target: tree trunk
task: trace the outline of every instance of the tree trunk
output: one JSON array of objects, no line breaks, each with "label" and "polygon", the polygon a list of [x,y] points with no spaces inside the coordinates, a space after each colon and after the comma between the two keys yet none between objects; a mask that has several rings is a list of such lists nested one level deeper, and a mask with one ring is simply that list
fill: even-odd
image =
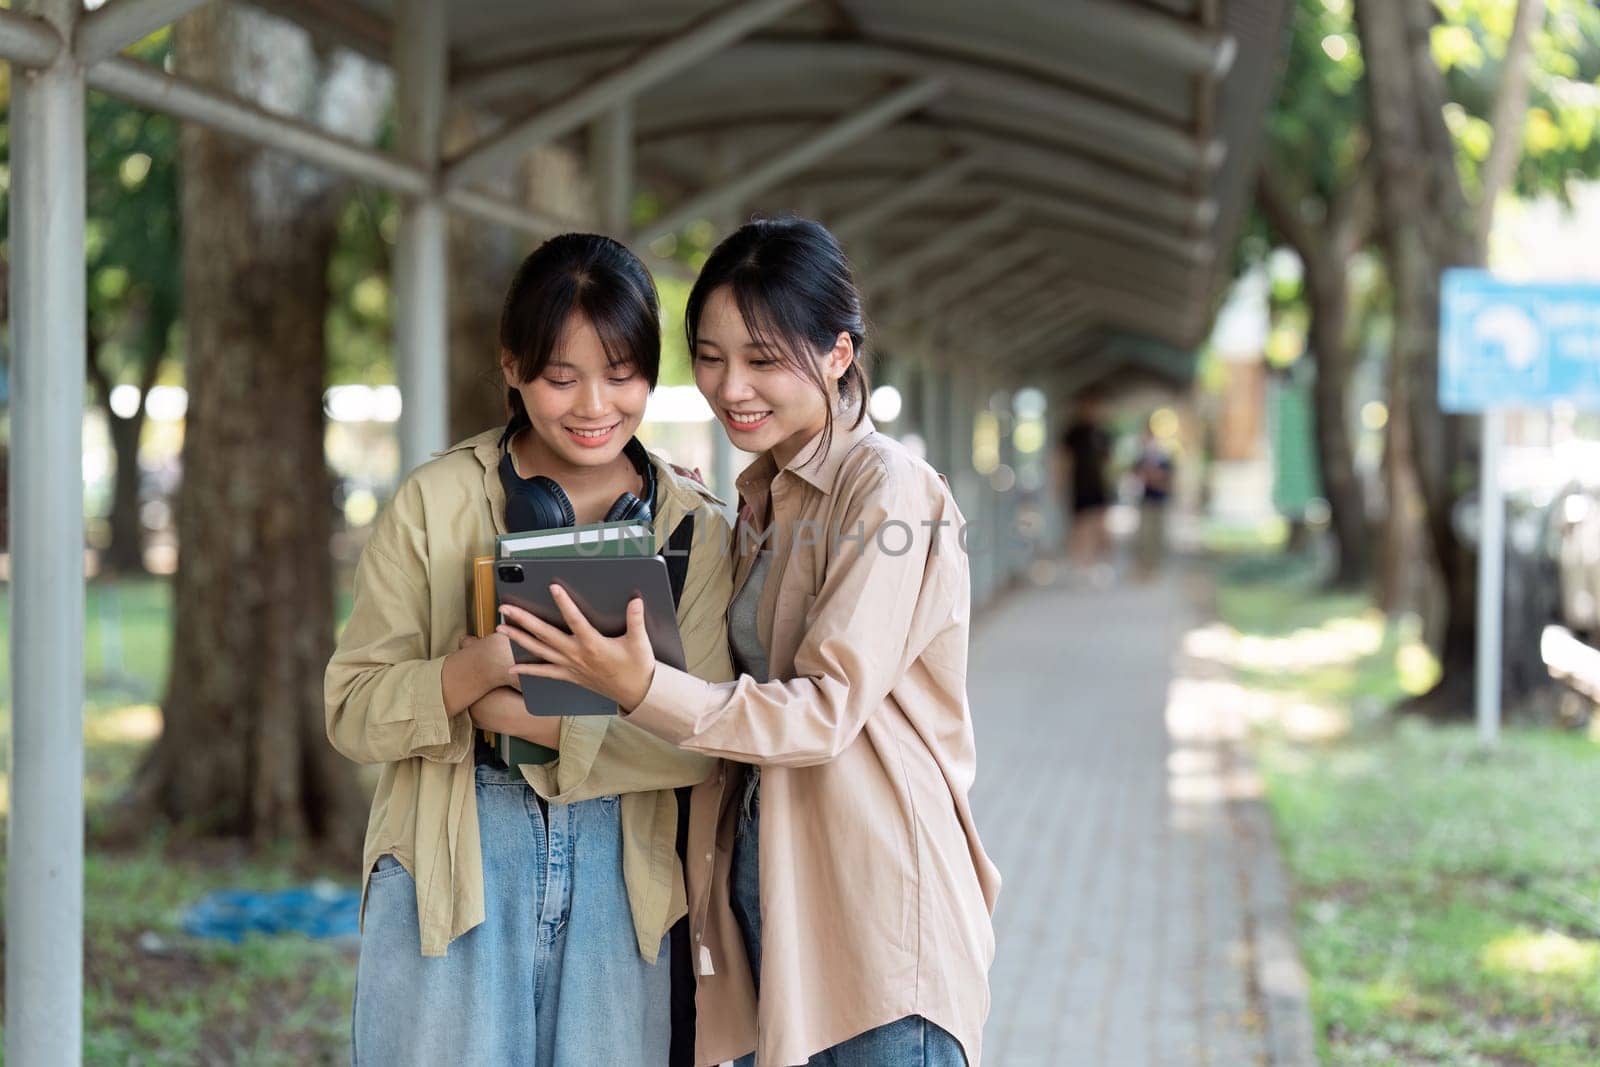
[{"label": "tree trunk", "polygon": [[1349,304],[1346,265],[1366,235],[1367,225],[1355,203],[1360,198],[1353,189],[1333,206],[1326,227],[1312,226],[1300,218],[1298,198],[1267,165],[1258,181],[1258,202],[1273,227],[1298,253],[1303,265],[1309,314],[1308,336],[1316,370],[1313,391],[1315,438],[1322,483],[1329,503],[1332,529],[1339,557],[1333,583],[1346,588],[1364,584],[1371,573],[1371,533],[1361,486],[1357,477],[1349,424],[1348,395],[1355,354],[1347,341]]},{"label": "tree trunk", "polygon": [[143,526],[140,508],[140,470],[138,462],[139,445],[145,418],[142,405],[131,417],[123,418],[106,408],[109,430],[115,461],[113,496],[109,515],[110,541],[102,557],[102,571],[124,575],[144,574],[146,569],[143,558]]},{"label": "tree trunk", "polygon": [[113,495],[109,516],[110,540],[101,557],[101,571],[110,574],[133,575],[146,573],[143,558],[143,529],[140,515],[138,449],[144,423],[143,398],[148,391],[148,384],[141,384],[139,409],[127,419],[117,415],[110,407],[110,395],[114,385],[111,377],[100,363],[101,342],[91,327],[86,332],[87,371],[95,402],[101,407],[107,422],[114,460]]},{"label": "tree trunk", "polygon": [[518,235],[504,227],[494,227],[474,220],[457,217],[450,221],[449,401],[450,440],[457,441],[506,421],[506,393],[498,361],[498,331],[502,302],[523,250]]},{"label": "tree trunk", "polygon": [[1333,532],[1340,553],[1335,579],[1336,584],[1347,587],[1359,586],[1369,578],[1371,562],[1371,537],[1362,490],[1355,471],[1354,451],[1349,431],[1348,390],[1353,358],[1345,337],[1348,302],[1342,269],[1334,278],[1321,277],[1307,286],[1311,310],[1309,332],[1316,361],[1313,399],[1315,410],[1315,435],[1323,485],[1329,501]]},{"label": "tree trunk", "polygon": [[1437,587],[1425,524],[1426,516],[1415,477],[1415,459],[1411,450],[1410,416],[1403,370],[1392,351],[1386,373],[1390,403],[1381,464],[1387,507],[1379,537],[1378,588],[1379,607],[1392,619],[1414,611],[1427,619],[1430,595]]},{"label": "tree trunk", "polygon": [[[189,400],[178,508],[180,564],[175,583],[175,634],[164,730],[136,780],[134,808],[206,833],[272,840],[332,837],[359,842],[365,806],[353,776],[325,739],[321,678],[333,645],[332,484],[324,456],[323,408],[328,263],[342,189],[329,176],[279,155],[189,124],[181,137],[184,277]],[[321,119],[355,140],[372,139],[388,97],[381,73],[347,54],[317,55],[301,30],[248,9],[213,4],[177,24],[177,68],[188,77],[295,108],[312,120],[327,101],[337,101]]]},{"label": "tree trunk", "polygon": [[1439,687],[1414,703],[1416,710],[1456,717],[1470,713],[1476,634],[1476,564],[1473,548],[1457,538],[1452,518],[1463,487],[1475,482],[1479,420],[1444,414],[1438,406],[1438,332],[1440,275],[1446,267],[1481,265],[1484,248],[1476,239],[1473,215],[1455,168],[1455,147],[1444,122],[1445,86],[1428,44],[1433,11],[1429,0],[1356,0],[1355,17],[1367,70],[1368,102],[1375,154],[1379,164],[1380,214],[1395,306],[1394,352],[1407,385],[1410,443],[1416,462],[1417,483],[1425,503],[1430,547],[1443,585],[1444,615],[1440,653],[1443,676]]},{"label": "tree trunk", "polygon": [[1543,24],[1546,8],[1545,0],[1519,0],[1512,31],[1503,60],[1501,89],[1496,98],[1490,122],[1492,133],[1491,147],[1480,171],[1480,198],[1477,208],[1475,238],[1481,248],[1487,249],[1497,199],[1500,192],[1509,183],[1522,154],[1525,117],[1532,87],[1529,75],[1533,57],[1531,41],[1533,34]]}]

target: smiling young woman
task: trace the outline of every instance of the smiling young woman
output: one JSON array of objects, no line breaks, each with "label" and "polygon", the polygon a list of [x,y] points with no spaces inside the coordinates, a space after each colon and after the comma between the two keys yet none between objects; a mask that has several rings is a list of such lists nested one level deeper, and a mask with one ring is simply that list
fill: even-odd
[{"label": "smiling young woman", "polygon": [[[327,726],[332,743],[352,760],[383,764],[364,846],[363,925],[353,1024],[354,1057],[375,1063],[687,1063],[692,1047],[692,1014],[674,1012],[671,966],[682,966],[685,999],[692,983],[687,947],[674,952],[667,932],[686,913],[675,790],[702,781],[715,764],[610,716],[567,718],[528,715],[506,637],[468,638],[472,559],[494,552],[496,534],[614,518],[649,520],[663,545],[688,517],[697,528],[678,600],[678,622],[691,672],[710,679],[731,678],[725,619],[732,565],[721,550],[727,528],[716,501],[635,439],[659,365],[659,317],[655,289],[642,263],[618,242],[597,235],[567,234],[541,245],[520,267],[505,301],[498,347],[510,415],[508,423],[457,444],[408,476],[376,524],[357,569],[353,610],[326,675]],[[480,737],[480,728],[534,741],[558,751],[554,762],[507,767]]]}]

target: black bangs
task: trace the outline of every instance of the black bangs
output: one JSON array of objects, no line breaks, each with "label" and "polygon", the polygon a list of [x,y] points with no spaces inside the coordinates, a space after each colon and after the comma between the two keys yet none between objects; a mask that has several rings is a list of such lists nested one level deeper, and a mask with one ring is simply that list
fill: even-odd
[{"label": "black bangs", "polygon": [[[645,264],[622,244],[604,235],[570,233],[547,240],[521,263],[508,292],[500,320],[500,347],[513,358],[517,379],[526,383],[541,374],[551,363],[564,330],[574,314],[582,315],[596,330],[611,367],[632,367],[645,377],[652,390],[657,384],[660,366],[660,315],[658,294]],[[508,402],[514,416],[522,411],[521,396],[514,390],[508,390]]]}]

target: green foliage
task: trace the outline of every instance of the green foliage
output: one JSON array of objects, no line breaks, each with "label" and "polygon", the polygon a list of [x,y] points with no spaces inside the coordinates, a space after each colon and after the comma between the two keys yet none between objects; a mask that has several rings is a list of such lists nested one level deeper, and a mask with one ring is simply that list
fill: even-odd
[{"label": "green foliage", "polygon": [[[178,125],[171,117],[147,112],[97,92],[88,93],[85,112],[86,158],[85,246],[88,331],[98,350],[99,364],[111,385],[142,380],[147,367],[168,355],[180,307],[181,280],[178,182]],[[139,59],[161,66],[170,54],[170,33],[163,31],[150,37],[133,51]],[[9,112],[0,117],[0,150],[7,186],[9,182]],[[0,198],[0,232],[9,233],[9,202]]]},{"label": "green foliage", "polygon": [[399,223],[399,204],[393,194],[359,186],[343,205],[329,265],[330,302],[327,326],[329,384],[379,384],[392,381],[393,299],[390,283],[394,249]]},{"label": "green foliage", "polygon": [[1351,177],[1366,153],[1364,69],[1348,0],[1299,0],[1293,23],[1278,101],[1269,118],[1267,151],[1274,167],[1286,168],[1296,176],[1296,187],[1326,203]]},{"label": "green foliage", "polygon": [[[1313,225],[1325,220],[1333,198],[1368,165],[1364,67],[1352,19],[1352,0],[1298,0],[1279,96],[1268,122],[1266,164],[1285,176],[1303,201],[1302,216]],[[1533,36],[1530,104],[1523,133],[1523,153],[1515,174],[1514,191],[1525,197],[1548,191],[1561,196],[1571,178],[1600,175],[1600,9],[1590,0],[1549,0],[1543,27]],[[1450,100],[1444,117],[1457,145],[1459,168],[1469,195],[1478,192],[1478,169],[1493,142],[1488,120],[1502,79],[1502,68],[1517,0],[1435,0],[1440,17],[1431,39],[1434,56],[1445,75]]]},{"label": "green foliage", "polygon": [[[1522,138],[1522,155],[1514,176],[1514,191],[1526,197],[1547,191],[1561,196],[1569,179],[1600,173],[1600,23],[1600,10],[1589,0],[1549,0],[1543,26],[1532,37],[1531,95]],[[1446,110],[1446,122],[1456,142],[1458,169],[1470,194],[1478,194],[1479,170],[1493,140],[1488,119],[1502,76],[1504,59],[1516,6],[1513,0],[1436,0],[1441,17],[1429,40],[1435,59],[1446,76],[1451,103]]]},{"label": "green foliage", "polygon": [[[100,364],[112,383],[141,378],[144,367],[166,356],[181,302],[181,264],[178,183],[178,124],[168,116],[146,112],[99,93],[90,93],[86,109],[86,251],[89,328],[99,343]],[[158,62],[168,49],[163,42],[148,59]]]},{"label": "green foliage", "polygon": [[659,385],[688,385],[694,382],[687,344],[684,315],[691,283],[687,278],[662,272],[656,278],[661,301],[662,319],[662,349]]}]

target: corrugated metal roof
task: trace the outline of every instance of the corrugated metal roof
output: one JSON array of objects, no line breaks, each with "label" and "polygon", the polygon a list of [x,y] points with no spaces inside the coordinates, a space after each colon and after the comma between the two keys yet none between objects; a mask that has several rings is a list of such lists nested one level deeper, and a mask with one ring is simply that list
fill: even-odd
[{"label": "corrugated metal roof", "polygon": [[[633,103],[636,182],[660,194],[668,216],[729,176],[746,173],[813,134],[923,78],[939,79],[938,93],[876,131],[739,202],[738,213],[804,211],[830,222],[852,217],[954,159],[965,159],[959,179],[846,240],[874,297],[872,309],[888,337],[906,325],[976,331],[998,339],[1030,337],[1028,350],[1008,352],[1012,363],[1033,369],[1077,359],[1127,336],[1188,350],[1203,340],[1249,195],[1259,138],[1279,64],[1291,0],[817,0],[803,3],[637,94]],[[661,41],[731,8],[687,0],[587,0],[582,5],[501,0],[464,0],[448,8],[453,99],[516,121],[552,106]],[[388,55],[393,0],[269,0],[269,6],[378,55]],[[943,307],[919,304],[918,293],[954,291],[960,275],[1007,242],[1026,247],[1017,267]],[[993,226],[979,225],[997,204],[1015,209]],[[961,226],[971,239],[953,248],[940,237]]]}]

